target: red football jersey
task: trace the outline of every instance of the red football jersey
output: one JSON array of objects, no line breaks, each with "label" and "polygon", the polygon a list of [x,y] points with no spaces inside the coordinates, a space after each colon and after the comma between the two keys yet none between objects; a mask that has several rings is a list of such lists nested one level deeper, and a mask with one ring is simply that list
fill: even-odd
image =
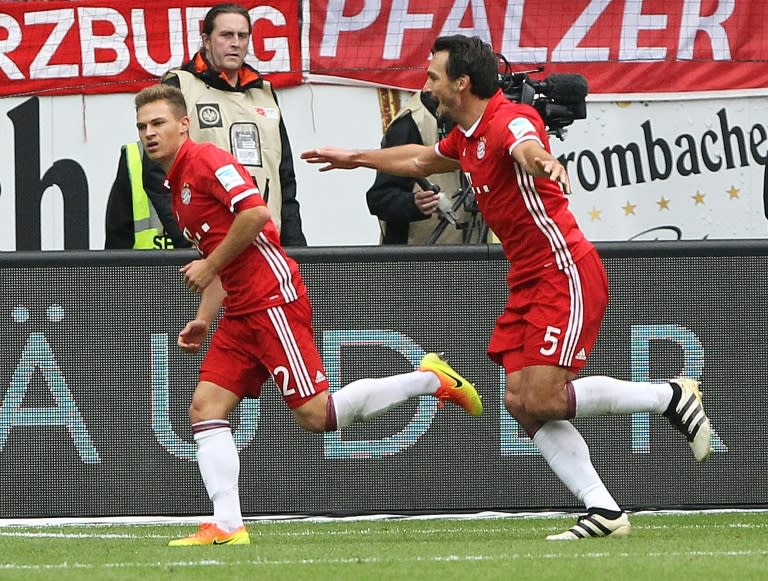
[{"label": "red football jersey", "polygon": [[512,264],[509,277],[519,281],[534,275],[542,269],[554,266],[563,270],[591,250],[592,245],[584,236],[568,206],[568,202],[559,185],[548,178],[535,178],[527,174],[510,153],[519,142],[534,139],[550,152],[550,147],[544,123],[536,110],[529,105],[510,102],[499,90],[489,101],[483,114],[476,124],[467,131],[457,125],[436,147],[437,153],[445,157],[458,160],[473,190],[479,209],[488,225],[502,243],[505,254]]},{"label": "red football jersey", "polygon": [[[187,238],[195,245],[204,257],[208,256],[224,239],[238,211],[265,205],[258,189],[249,173],[227,152],[210,143],[197,143],[188,139],[182,146],[167,176],[172,198],[172,207],[179,225]],[[228,292],[224,304],[229,315],[239,315],[294,301],[299,296],[307,292],[295,261],[286,255],[281,245],[278,231],[271,219],[254,242],[219,272],[223,288]]]}]

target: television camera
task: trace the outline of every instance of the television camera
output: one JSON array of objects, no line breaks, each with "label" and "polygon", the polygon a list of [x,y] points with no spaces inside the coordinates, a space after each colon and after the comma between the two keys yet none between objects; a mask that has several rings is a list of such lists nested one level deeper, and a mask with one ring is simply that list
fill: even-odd
[{"label": "television camera", "polygon": [[[512,72],[510,64],[503,55],[496,53],[500,64],[499,69],[498,84],[506,98],[514,102],[532,105],[542,118],[548,133],[562,140],[565,136],[567,127],[577,120],[587,118],[585,96],[589,93],[586,79],[581,74],[569,73],[553,74],[542,79],[532,79],[529,75],[542,72],[544,67],[522,72]],[[449,224],[463,230],[463,243],[486,243],[489,231],[478,211],[474,194],[462,174],[462,184],[450,199],[443,195],[438,210],[440,219],[427,244],[434,244]],[[463,207],[470,219],[462,223],[457,220],[456,211]],[[431,189],[439,193],[439,189],[425,180],[420,180],[419,185],[424,189]]]},{"label": "television camera", "polygon": [[581,74],[569,73],[553,74],[541,80],[532,79],[529,74],[543,72],[543,67],[523,72],[511,72],[511,66],[503,55],[496,54],[504,71],[499,73],[499,86],[506,97],[511,101],[532,105],[543,119],[548,132],[562,140],[566,132],[565,127],[572,124],[574,120],[587,118],[585,97],[588,92],[588,85],[586,80]]}]

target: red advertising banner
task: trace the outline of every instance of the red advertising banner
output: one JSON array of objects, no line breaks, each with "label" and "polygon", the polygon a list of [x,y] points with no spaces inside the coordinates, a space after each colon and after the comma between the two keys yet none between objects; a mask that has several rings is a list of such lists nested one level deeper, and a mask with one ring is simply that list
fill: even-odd
[{"label": "red advertising banner", "polygon": [[[578,72],[588,79],[591,94],[651,94],[768,88],[768,1],[760,0],[242,0],[254,23],[252,64],[279,87],[302,83],[303,73],[337,83],[365,82],[388,87],[418,89],[423,85],[431,44],[437,36],[457,33],[481,36],[509,60],[513,73],[545,66],[544,74]],[[214,1],[202,6],[190,0],[60,0],[49,2],[0,2],[0,96],[26,95],[133,92],[156,81],[165,71],[186,61],[200,47],[200,22]]]},{"label": "red advertising banner", "polygon": [[768,88],[768,1],[756,0],[311,0],[311,22],[309,40],[311,73],[416,90],[423,85],[431,44],[437,36],[457,33],[484,38],[512,64],[512,72],[525,71],[544,65],[544,74],[575,71],[587,77],[591,93],[655,93]]},{"label": "red advertising banner", "polygon": [[[134,92],[157,81],[164,72],[185,62],[200,48],[200,27],[206,12],[215,2],[205,5],[189,0],[86,0],[74,2],[64,1],[42,2],[0,2],[0,96],[27,95]],[[301,48],[299,0],[259,0],[239,2],[249,10],[253,24],[253,53],[247,61],[279,87],[301,83]]]}]

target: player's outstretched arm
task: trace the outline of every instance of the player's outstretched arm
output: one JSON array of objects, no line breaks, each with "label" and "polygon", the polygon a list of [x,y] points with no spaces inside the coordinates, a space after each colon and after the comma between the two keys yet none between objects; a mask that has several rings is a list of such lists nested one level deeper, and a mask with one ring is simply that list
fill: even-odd
[{"label": "player's outstretched arm", "polygon": [[424,177],[437,173],[455,170],[458,166],[458,162],[438,156],[432,147],[416,144],[406,144],[398,146],[372,150],[349,150],[332,147],[324,147],[303,152],[300,157],[311,164],[325,164],[319,171],[327,171],[335,169],[352,169],[362,167],[379,170],[391,174],[403,176]]},{"label": "player's outstretched arm", "polygon": [[326,164],[318,170],[323,172],[335,169],[354,169],[362,166],[355,160],[362,152],[355,150],[350,150],[333,147],[322,147],[303,152],[300,157],[311,164]]},{"label": "player's outstretched arm", "polygon": [[535,177],[547,177],[561,185],[563,191],[567,194],[571,194],[571,185],[565,167],[536,141],[532,140],[527,140],[516,145],[512,151],[512,155],[527,173]]},{"label": "player's outstretched arm", "polygon": [[569,178],[565,168],[556,158],[550,156],[549,158],[534,157],[534,161],[539,168],[552,180],[558,183],[562,186],[564,193],[569,194],[572,192]]}]

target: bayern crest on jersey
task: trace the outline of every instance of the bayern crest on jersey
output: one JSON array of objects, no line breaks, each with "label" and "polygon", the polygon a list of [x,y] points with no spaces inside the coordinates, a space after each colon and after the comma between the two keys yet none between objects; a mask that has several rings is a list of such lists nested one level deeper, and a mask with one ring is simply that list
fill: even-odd
[{"label": "bayern crest on jersey", "polygon": [[477,149],[477,159],[482,159],[484,156],[486,152],[486,141],[484,137],[481,137],[478,142]]},{"label": "bayern crest on jersey", "polygon": [[181,190],[181,200],[184,205],[188,205],[191,201],[191,190],[188,184],[185,183]]}]

